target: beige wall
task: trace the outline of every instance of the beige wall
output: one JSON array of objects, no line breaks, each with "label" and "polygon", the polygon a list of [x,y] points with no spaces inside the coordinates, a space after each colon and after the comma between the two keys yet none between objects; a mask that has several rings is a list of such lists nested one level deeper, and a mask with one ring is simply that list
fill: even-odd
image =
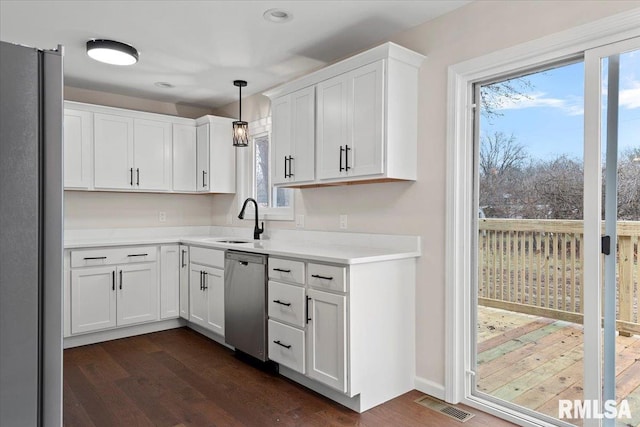
[{"label": "beige wall", "polygon": [[[66,229],[99,228],[179,226],[200,225],[211,225],[213,206],[216,195],[194,195],[134,193],[64,191],[64,224]],[[180,105],[115,94],[76,88],[66,86],[64,90],[64,99],[68,100],[184,117],[195,118],[212,113],[211,109]],[[160,210],[167,213],[167,221],[161,223],[158,219]]]},{"label": "beige wall", "polygon": [[[422,235],[423,255],[419,260],[416,298],[417,332],[417,376],[440,385],[444,384],[445,306],[445,160],[447,84],[447,67],[462,61],[547,35],[626,10],[640,6],[640,1],[477,1],[446,15],[395,36],[392,41],[428,56],[420,70],[419,95],[419,117],[418,180],[414,183],[390,183],[298,190],[296,197],[296,213],[305,215],[306,229],[339,230],[339,214],[348,214],[349,231],[409,234]],[[261,117],[267,107],[263,98],[256,96],[243,101],[243,119],[250,121]],[[214,224],[223,225],[228,211],[236,212],[237,206],[232,197],[226,196],[214,204]],[[267,223],[267,228],[294,228],[293,223]],[[234,215],[234,225],[243,224]],[[228,110],[238,108],[234,103]]]}]

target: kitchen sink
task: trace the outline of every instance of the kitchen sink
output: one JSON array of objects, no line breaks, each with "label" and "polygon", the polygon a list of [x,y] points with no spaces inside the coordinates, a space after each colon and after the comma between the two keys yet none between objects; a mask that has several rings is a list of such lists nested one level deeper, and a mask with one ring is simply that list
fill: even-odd
[{"label": "kitchen sink", "polygon": [[253,243],[253,240],[237,238],[212,238],[210,239],[206,239],[207,241],[219,243],[234,244],[242,244]]},{"label": "kitchen sink", "polygon": [[217,240],[217,242],[222,243],[235,244],[252,243],[251,241],[245,240]]}]

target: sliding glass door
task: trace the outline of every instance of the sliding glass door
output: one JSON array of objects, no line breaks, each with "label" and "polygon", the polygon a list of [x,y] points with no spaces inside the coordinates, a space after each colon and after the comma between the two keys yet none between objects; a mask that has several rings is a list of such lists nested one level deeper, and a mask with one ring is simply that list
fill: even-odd
[{"label": "sliding glass door", "polygon": [[640,39],[635,39],[591,50],[578,57],[475,85],[476,201],[475,285],[471,297],[473,312],[472,394],[485,400],[557,425],[640,425],[640,319],[638,315],[639,280],[638,245],[640,233]]}]

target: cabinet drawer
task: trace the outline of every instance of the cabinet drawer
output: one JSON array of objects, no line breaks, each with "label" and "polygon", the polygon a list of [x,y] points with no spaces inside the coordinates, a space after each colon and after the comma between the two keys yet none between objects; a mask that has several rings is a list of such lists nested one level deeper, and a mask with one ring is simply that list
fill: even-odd
[{"label": "cabinet drawer", "polygon": [[295,283],[301,284],[305,284],[305,270],[303,262],[276,258],[269,258],[268,265],[269,263],[269,278],[271,279]]},{"label": "cabinet drawer", "polygon": [[269,281],[268,286],[268,314],[270,318],[288,323],[302,328],[306,325],[305,310],[305,289],[298,286]]},{"label": "cabinet drawer", "polygon": [[345,267],[333,266],[320,264],[308,263],[307,274],[307,282],[309,286],[321,289],[335,290],[341,292],[347,292],[346,269]]},{"label": "cabinet drawer", "polygon": [[269,339],[268,358],[289,368],[301,373],[305,374],[305,342],[304,331],[296,328],[291,327],[269,319],[268,326]]},{"label": "cabinet drawer", "polygon": [[190,262],[212,267],[224,269],[224,251],[220,250],[197,247],[190,247]]},{"label": "cabinet drawer", "polygon": [[151,246],[137,247],[111,248],[102,248],[82,250],[75,250],[71,252],[71,268],[94,266],[137,263],[142,262],[154,262],[157,258],[157,247]]}]

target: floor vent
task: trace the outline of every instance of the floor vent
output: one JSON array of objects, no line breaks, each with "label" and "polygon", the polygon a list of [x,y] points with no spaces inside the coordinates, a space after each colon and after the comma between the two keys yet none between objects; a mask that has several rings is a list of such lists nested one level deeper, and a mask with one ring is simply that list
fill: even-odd
[{"label": "floor vent", "polygon": [[461,422],[465,422],[470,419],[474,416],[474,414],[457,408],[453,406],[447,404],[441,401],[436,400],[427,396],[425,396],[415,400],[415,402],[430,409],[434,410]]}]

